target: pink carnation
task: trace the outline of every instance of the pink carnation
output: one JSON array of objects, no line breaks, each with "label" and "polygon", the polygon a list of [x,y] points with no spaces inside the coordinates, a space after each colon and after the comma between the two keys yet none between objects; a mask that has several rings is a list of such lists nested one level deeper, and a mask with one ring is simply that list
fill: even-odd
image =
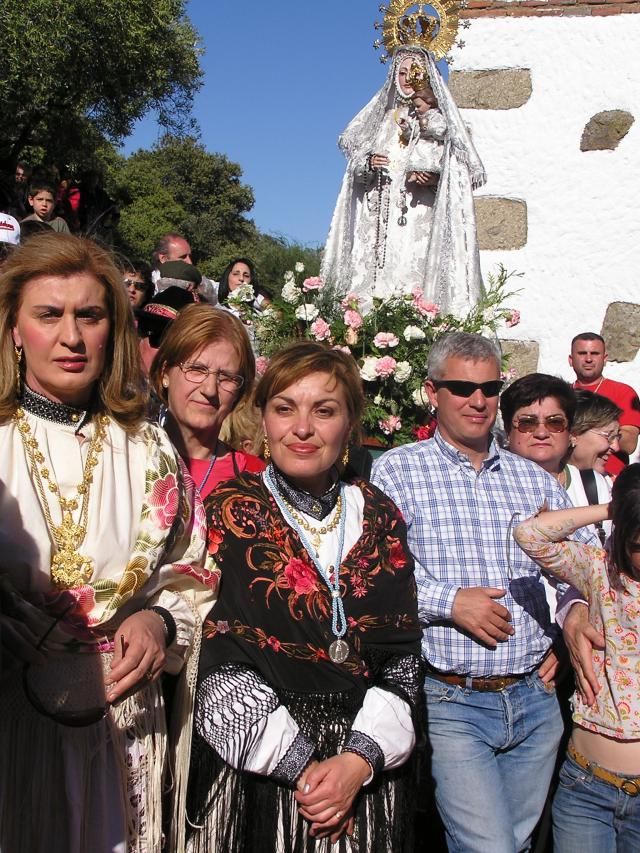
[{"label": "pink carnation", "polygon": [[255,364],[256,374],[261,377],[266,371],[268,367],[269,363],[269,359],[264,356],[258,356],[256,359]]},{"label": "pink carnation", "polygon": [[312,333],[317,341],[327,340],[331,335],[331,327],[325,320],[319,317],[310,326],[311,333]]},{"label": "pink carnation", "polygon": [[431,302],[425,301],[422,291],[421,286],[417,286],[412,289],[413,302],[414,306],[419,313],[423,316],[429,317],[429,319],[434,319],[439,314],[440,310],[438,306]]},{"label": "pink carnation", "polygon": [[516,377],[516,372],[515,368],[510,368],[505,371],[501,371],[500,377],[503,381],[508,382],[512,380]]},{"label": "pink carnation", "polygon": [[336,345],[332,347],[332,349],[341,351],[345,353],[350,355],[351,354],[351,350],[348,346],[340,345]]},{"label": "pink carnation", "polygon": [[307,292],[315,290],[317,291],[322,290],[324,286],[324,282],[322,278],[318,276],[313,277],[309,277],[303,281],[302,286],[303,291]]},{"label": "pink carnation", "polygon": [[399,342],[398,338],[395,334],[387,332],[379,332],[375,337],[373,343],[378,349],[391,348],[397,346]]},{"label": "pink carnation", "polygon": [[401,419],[395,415],[390,415],[389,417],[383,420],[379,420],[378,424],[383,433],[387,435],[391,435],[395,432],[400,430],[402,426]]},{"label": "pink carnation", "polygon": [[360,299],[356,293],[351,292],[347,294],[344,298],[341,303],[341,307],[343,310],[352,309],[356,309],[360,303]]},{"label": "pink carnation", "polygon": [[363,324],[363,319],[361,315],[357,310],[349,309],[345,311],[344,317],[344,321],[346,325],[355,330],[357,330],[361,328]]},{"label": "pink carnation", "polygon": [[378,376],[385,377],[392,376],[395,372],[397,367],[397,363],[395,359],[389,356],[385,356],[379,359],[378,359],[375,365],[375,370]]},{"label": "pink carnation", "polygon": [[510,311],[510,314],[506,318],[506,323],[507,327],[513,327],[519,324],[521,318],[520,311],[514,309]]}]

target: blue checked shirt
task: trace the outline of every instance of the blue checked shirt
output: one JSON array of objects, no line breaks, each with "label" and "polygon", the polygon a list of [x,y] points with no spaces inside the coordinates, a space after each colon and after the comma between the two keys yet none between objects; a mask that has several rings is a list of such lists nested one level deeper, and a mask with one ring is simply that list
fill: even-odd
[{"label": "blue checked shirt", "polygon": [[[545,592],[538,566],[518,546],[512,536],[514,525],[536,513],[546,500],[549,510],[571,506],[568,496],[556,480],[535,463],[499,448],[493,439],[480,471],[476,471],[466,455],[447,443],[437,430],[434,439],[403,446],[385,453],[374,465],[372,481],[394,500],[404,516],[408,530],[408,544],[416,562],[419,614],[424,626],[422,650],[430,665],[443,672],[453,672],[477,677],[523,673],[533,670],[541,661],[556,637],[557,627],[551,623]],[[453,601],[459,587],[495,587],[507,590],[505,597],[497,600],[510,611],[515,634],[494,649],[487,648],[451,622]],[[590,534],[575,537],[591,541]]]}]

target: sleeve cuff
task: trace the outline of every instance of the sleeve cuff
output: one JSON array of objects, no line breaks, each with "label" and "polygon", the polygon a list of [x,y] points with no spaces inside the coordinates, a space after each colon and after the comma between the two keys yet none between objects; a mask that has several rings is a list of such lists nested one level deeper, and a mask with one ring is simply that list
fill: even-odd
[{"label": "sleeve cuff", "polygon": [[352,731],[348,737],[341,752],[352,752],[358,755],[368,763],[372,770],[372,774],[365,784],[368,784],[375,775],[383,770],[385,765],[385,760],[383,752],[379,745],[370,736],[358,731]]},{"label": "sleeve cuff", "polygon": [[298,778],[313,759],[315,752],[315,745],[306,735],[299,731],[287,750],[284,756],[280,759],[270,775],[273,780],[289,787],[294,787]]}]

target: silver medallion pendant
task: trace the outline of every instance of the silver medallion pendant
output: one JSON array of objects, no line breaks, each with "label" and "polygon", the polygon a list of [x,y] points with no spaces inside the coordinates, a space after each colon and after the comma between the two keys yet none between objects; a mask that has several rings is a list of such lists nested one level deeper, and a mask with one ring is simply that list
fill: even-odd
[{"label": "silver medallion pendant", "polygon": [[339,664],[341,664],[348,658],[350,651],[348,643],[341,639],[337,639],[329,646],[329,656],[332,662]]}]

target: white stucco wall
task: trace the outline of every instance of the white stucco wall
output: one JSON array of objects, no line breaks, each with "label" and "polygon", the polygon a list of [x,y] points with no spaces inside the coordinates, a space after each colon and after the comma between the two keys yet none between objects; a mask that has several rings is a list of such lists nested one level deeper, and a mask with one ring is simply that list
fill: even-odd
[{"label": "white stucco wall", "polygon": [[[640,13],[606,17],[535,17],[476,19],[461,34],[466,46],[454,53],[456,71],[508,68],[530,68],[534,93],[524,106],[510,110],[463,110],[490,179],[478,193],[526,200],[528,211],[528,243],[520,250],[482,252],[484,274],[500,262],[508,269],[523,272],[522,292],[509,303],[522,311],[522,324],[500,336],[540,342],[540,370],[574,378],[567,361],[571,337],[582,330],[600,331],[608,303],[615,301],[640,302],[640,60]],[[610,109],[625,109],[637,119],[615,151],[580,152],[580,140],[585,124],[594,113]],[[640,389],[640,355],[631,364],[608,364],[605,374]]]}]

